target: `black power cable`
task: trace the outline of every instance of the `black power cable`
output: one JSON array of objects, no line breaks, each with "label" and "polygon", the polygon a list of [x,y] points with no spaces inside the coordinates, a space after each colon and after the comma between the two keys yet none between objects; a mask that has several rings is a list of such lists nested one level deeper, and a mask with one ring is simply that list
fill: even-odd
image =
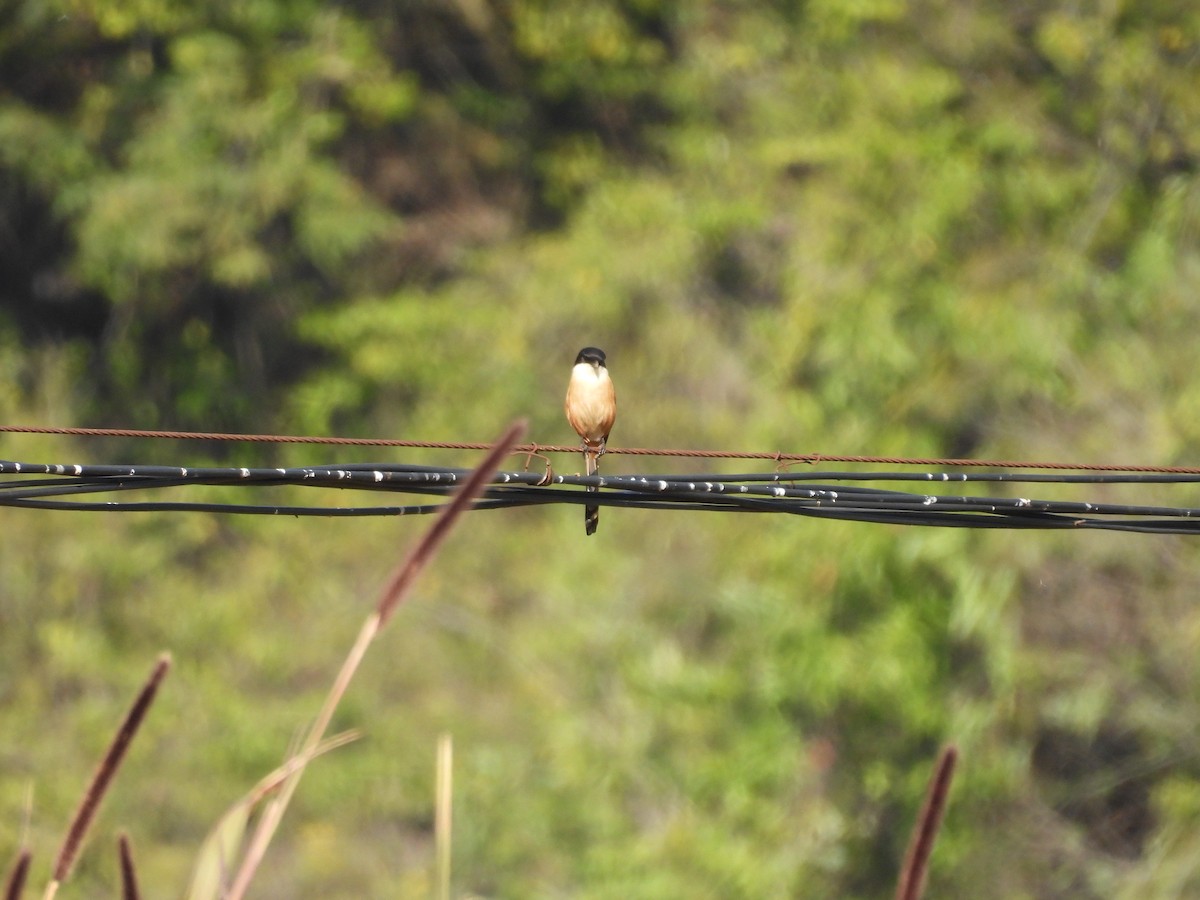
[{"label": "black power cable", "polygon": [[[893,490],[873,486],[878,482],[921,483],[928,487],[967,483],[1099,485],[1128,484],[1162,485],[1200,483],[1196,474],[968,472],[802,472],[751,473],[730,475],[545,475],[523,471],[499,471],[475,509],[495,509],[556,503],[595,504],[613,507],[788,514],[842,520],[943,527],[1061,529],[1095,529],[1184,534],[1200,533],[1200,507],[1113,503],[1069,499],[1044,499]],[[114,512],[169,511],[229,514],[340,517],[418,515],[436,511],[441,504],[333,506],[234,503],[191,500],[123,500],[129,492],[206,486],[260,488],[298,487],[445,496],[455,490],[470,469],[394,464],[339,464],[286,468],[201,467],[23,463],[0,461],[0,505],[35,509]],[[578,488],[586,486],[603,488],[586,496]],[[99,494],[115,494],[114,499],[81,499]]]}]

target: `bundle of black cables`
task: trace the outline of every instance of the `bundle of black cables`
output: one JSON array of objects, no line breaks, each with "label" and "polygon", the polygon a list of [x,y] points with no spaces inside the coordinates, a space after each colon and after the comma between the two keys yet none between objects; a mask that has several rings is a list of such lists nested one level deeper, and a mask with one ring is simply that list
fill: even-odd
[{"label": "bundle of black cables", "polygon": [[[887,524],[987,528],[1095,529],[1184,534],[1200,532],[1200,509],[1185,506],[1129,504],[1011,496],[985,496],[951,492],[951,485],[1133,484],[1142,486],[1200,483],[1200,474],[1127,473],[927,472],[884,471],[860,472],[806,470],[801,478],[797,472],[678,475],[545,475],[523,471],[498,471],[475,509],[492,509],[560,503],[658,509],[775,513]],[[204,485],[255,488],[292,486],[439,497],[452,493],[470,469],[417,465],[362,463],[291,468],[179,467],[156,465],[103,465],[0,462],[0,505],[51,510],[131,512],[152,510],[283,516],[396,516],[436,512],[440,503],[360,506],[232,503],[195,500],[126,499],[131,493]],[[920,483],[920,491],[884,489],[875,485]],[[599,486],[600,492],[585,494],[579,487]]]}]

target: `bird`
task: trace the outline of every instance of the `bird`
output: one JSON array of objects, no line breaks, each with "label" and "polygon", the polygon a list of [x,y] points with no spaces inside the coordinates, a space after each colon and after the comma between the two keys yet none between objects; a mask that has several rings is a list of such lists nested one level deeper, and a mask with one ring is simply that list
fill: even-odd
[{"label": "bird", "polygon": [[[568,422],[581,438],[587,476],[597,474],[599,456],[606,452],[606,443],[616,418],[616,398],[614,386],[607,369],[605,351],[595,347],[584,347],[578,354],[572,369],[565,400],[565,411]],[[585,529],[588,536],[596,532],[600,508],[594,505],[585,506]],[[597,487],[589,486],[588,491],[596,491]]]}]

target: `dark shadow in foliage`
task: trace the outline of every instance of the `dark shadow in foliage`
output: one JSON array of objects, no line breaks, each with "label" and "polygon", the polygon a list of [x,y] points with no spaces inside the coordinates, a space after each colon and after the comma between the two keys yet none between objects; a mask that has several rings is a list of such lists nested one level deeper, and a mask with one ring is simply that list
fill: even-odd
[{"label": "dark shadow in foliage", "polygon": [[1147,840],[1155,830],[1156,821],[1150,800],[1155,777],[1146,770],[1147,752],[1137,734],[1105,724],[1091,738],[1060,728],[1046,727],[1038,735],[1032,754],[1033,767],[1050,802],[1061,814],[1083,828],[1090,842],[1101,851],[1123,859],[1138,859],[1142,854]]}]

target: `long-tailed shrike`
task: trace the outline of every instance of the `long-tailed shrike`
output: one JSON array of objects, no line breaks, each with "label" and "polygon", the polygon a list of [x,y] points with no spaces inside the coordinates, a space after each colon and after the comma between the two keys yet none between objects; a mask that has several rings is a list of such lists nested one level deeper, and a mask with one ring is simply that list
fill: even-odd
[{"label": "long-tailed shrike", "polygon": [[[570,424],[581,438],[587,475],[597,474],[599,456],[606,452],[606,442],[616,417],[616,402],[615,389],[607,371],[605,353],[596,347],[585,347],[577,355],[568,386],[565,403],[566,416]],[[588,535],[595,533],[598,524],[599,506],[586,506],[585,511],[585,528]],[[596,491],[597,487],[588,487],[587,491]]]}]

